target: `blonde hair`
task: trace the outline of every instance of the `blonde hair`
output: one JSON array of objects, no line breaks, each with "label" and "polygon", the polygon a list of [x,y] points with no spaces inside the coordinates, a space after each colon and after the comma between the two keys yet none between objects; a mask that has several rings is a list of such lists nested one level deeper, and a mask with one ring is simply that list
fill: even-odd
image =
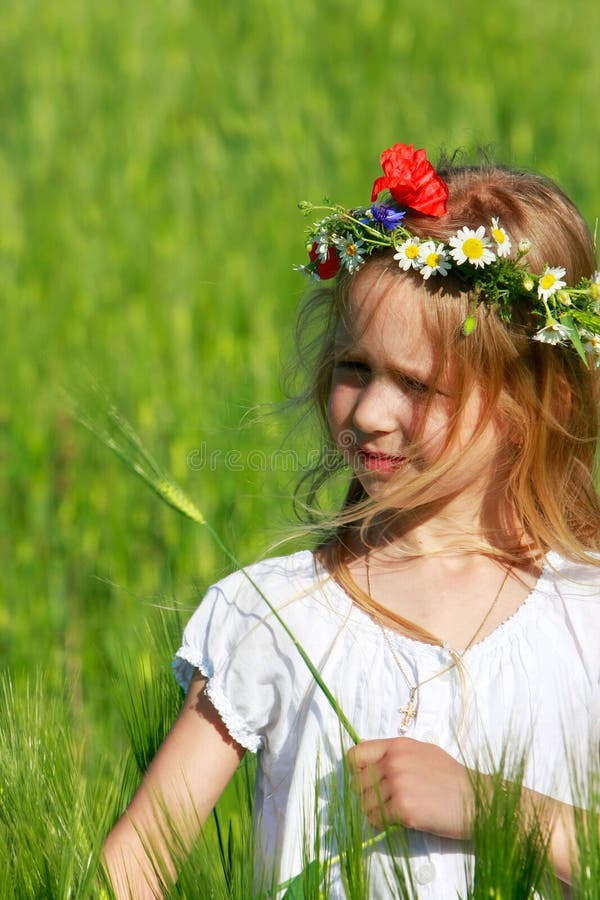
[{"label": "blonde hair", "polygon": [[[508,425],[507,451],[497,473],[503,484],[503,503],[495,511],[486,536],[497,558],[514,563],[554,550],[571,559],[600,565],[594,554],[600,552],[600,505],[595,484],[595,462],[599,431],[600,377],[592,362],[588,369],[573,350],[531,340],[536,327],[527,308],[514,302],[511,323],[504,322],[482,302],[476,309],[476,328],[465,337],[461,326],[472,308],[472,298],[452,277],[423,280],[419,273],[399,271],[389,250],[372,256],[355,276],[342,273],[331,288],[323,287],[309,295],[298,320],[302,351],[308,354],[309,385],[304,398],[316,407],[325,438],[321,462],[306,476],[308,505],[312,507],[324,482],[343,462],[332,443],[327,424],[327,406],[332,372],[334,336],[339,323],[347,315],[350,286],[367,270],[377,266],[387,281],[381,302],[398,281],[426,294],[425,327],[434,346],[441,348],[438,377],[442,376],[444,357],[451,359],[457,387],[457,400],[445,447],[450,446],[468,397],[475,387],[481,389],[487,410],[471,441],[472,449],[492,416]],[[592,237],[576,207],[555,183],[541,176],[493,166],[438,169],[450,189],[446,214],[438,219],[408,211],[404,222],[413,233],[445,241],[463,225],[475,228],[497,216],[512,239],[514,251],[521,238],[532,242],[527,262],[534,271],[542,271],[545,265],[565,267],[569,284],[593,273],[596,264]],[[357,478],[352,478],[341,510],[329,520],[329,532],[317,548],[331,573],[349,588],[347,539],[358,528],[364,541],[371,524],[384,515],[415,517],[431,503],[439,502],[439,475],[451,470],[453,460],[443,453],[427,470],[401,481],[394,495],[393,512],[367,497]],[[514,541],[515,519],[523,535]]]}]

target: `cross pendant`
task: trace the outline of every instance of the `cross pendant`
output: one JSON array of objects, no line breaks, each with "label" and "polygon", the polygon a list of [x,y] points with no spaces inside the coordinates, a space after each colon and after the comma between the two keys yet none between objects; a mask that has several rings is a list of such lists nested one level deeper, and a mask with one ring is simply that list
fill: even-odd
[{"label": "cross pendant", "polygon": [[416,718],[417,710],[417,687],[412,687],[410,690],[410,694],[408,704],[404,707],[400,708],[398,712],[403,713],[403,717],[399,727],[400,734],[404,734],[408,729],[411,723],[411,720]]}]

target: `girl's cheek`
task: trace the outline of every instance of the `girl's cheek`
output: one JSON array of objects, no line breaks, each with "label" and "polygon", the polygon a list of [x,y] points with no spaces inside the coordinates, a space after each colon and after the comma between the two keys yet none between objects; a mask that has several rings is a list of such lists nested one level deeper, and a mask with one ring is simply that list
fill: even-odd
[{"label": "girl's cheek", "polygon": [[[420,435],[418,443],[423,453],[429,456],[434,455],[442,451],[447,441],[450,424],[447,416],[430,410],[426,420],[422,428],[419,428],[421,422],[415,422],[415,435],[420,430]],[[460,448],[455,447],[454,450],[458,453]]]},{"label": "girl's cheek", "polygon": [[330,392],[328,404],[328,415],[330,427],[334,429],[341,424],[346,424],[351,417],[355,402],[355,391],[351,388],[345,385],[337,384],[333,384]]}]

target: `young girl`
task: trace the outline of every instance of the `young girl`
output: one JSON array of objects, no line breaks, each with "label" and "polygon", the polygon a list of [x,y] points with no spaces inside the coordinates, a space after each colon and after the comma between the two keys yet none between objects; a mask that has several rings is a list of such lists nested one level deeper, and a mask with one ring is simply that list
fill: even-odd
[{"label": "young girl", "polygon": [[[310,396],[324,424],[323,464],[314,473],[315,493],[331,469],[332,446],[351,473],[346,499],[327,537],[314,549],[259,563],[213,586],[188,624],[174,673],[188,692],[184,707],[127,811],[106,841],[106,862],[119,897],[161,895],[152,859],[163,854],[175,876],[165,837],[173,825],[190,845],[247,750],[258,754],[255,824],[258,862],[268,884],[278,884],[301,871],[312,848],[315,816],[326,823],[328,799],[346,756],[365,816],[376,830],[386,822],[406,825],[409,865],[420,898],[465,897],[473,807],[473,771],[489,772],[500,765],[506,749],[525,754],[523,805],[540,817],[549,838],[550,858],[560,879],[569,882],[574,858],[573,770],[586,774],[597,765],[600,718],[600,507],[593,478],[598,431],[600,339],[599,284],[592,239],[576,208],[555,184],[542,177],[492,166],[432,169],[422,150],[399,144],[384,152],[370,207],[329,209],[310,231],[308,274],[334,282],[311,293],[301,319],[311,329],[320,322],[317,358],[310,361]],[[393,895],[395,852],[391,838],[368,849],[371,898]],[[304,648],[360,738],[353,747],[331,706],[260,591],[270,600]],[[332,871],[329,895],[345,897],[338,869]]]}]

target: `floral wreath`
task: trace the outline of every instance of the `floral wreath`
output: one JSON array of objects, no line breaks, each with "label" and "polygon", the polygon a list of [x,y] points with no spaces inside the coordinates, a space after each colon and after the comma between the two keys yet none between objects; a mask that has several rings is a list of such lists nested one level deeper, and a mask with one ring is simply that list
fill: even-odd
[{"label": "floral wreath", "polygon": [[[307,245],[310,262],[295,268],[317,281],[331,279],[341,270],[355,273],[371,254],[382,249],[395,249],[394,259],[403,271],[415,270],[426,280],[435,275],[445,277],[450,271],[470,288],[475,308],[482,301],[494,307],[502,320],[511,321],[511,302],[519,296],[528,300],[534,313],[543,323],[532,339],[554,345],[572,346],[588,366],[588,353],[600,367],[600,271],[572,286],[565,284],[565,268],[546,266],[541,274],[531,273],[525,261],[531,245],[525,238],[519,242],[515,258],[510,257],[513,242],[497,217],[492,217],[490,223],[476,228],[462,227],[445,243],[431,238],[414,236],[403,223],[407,208],[438,218],[446,212],[448,187],[429,162],[423,149],[415,150],[413,145],[396,144],[383,152],[380,159],[385,174],[374,181],[370,206],[347,209],[341,206],[315,206],[305,201],[298,205],[307,215],[314,211],[325,211],[327,215],[309,227]],[[473,312],[463,323],[463,332],[469,335],[476,325]],[[382,190],[387,192],[382,201],[376,202]],[[389,205],[390,199],[404,209]]]}]

